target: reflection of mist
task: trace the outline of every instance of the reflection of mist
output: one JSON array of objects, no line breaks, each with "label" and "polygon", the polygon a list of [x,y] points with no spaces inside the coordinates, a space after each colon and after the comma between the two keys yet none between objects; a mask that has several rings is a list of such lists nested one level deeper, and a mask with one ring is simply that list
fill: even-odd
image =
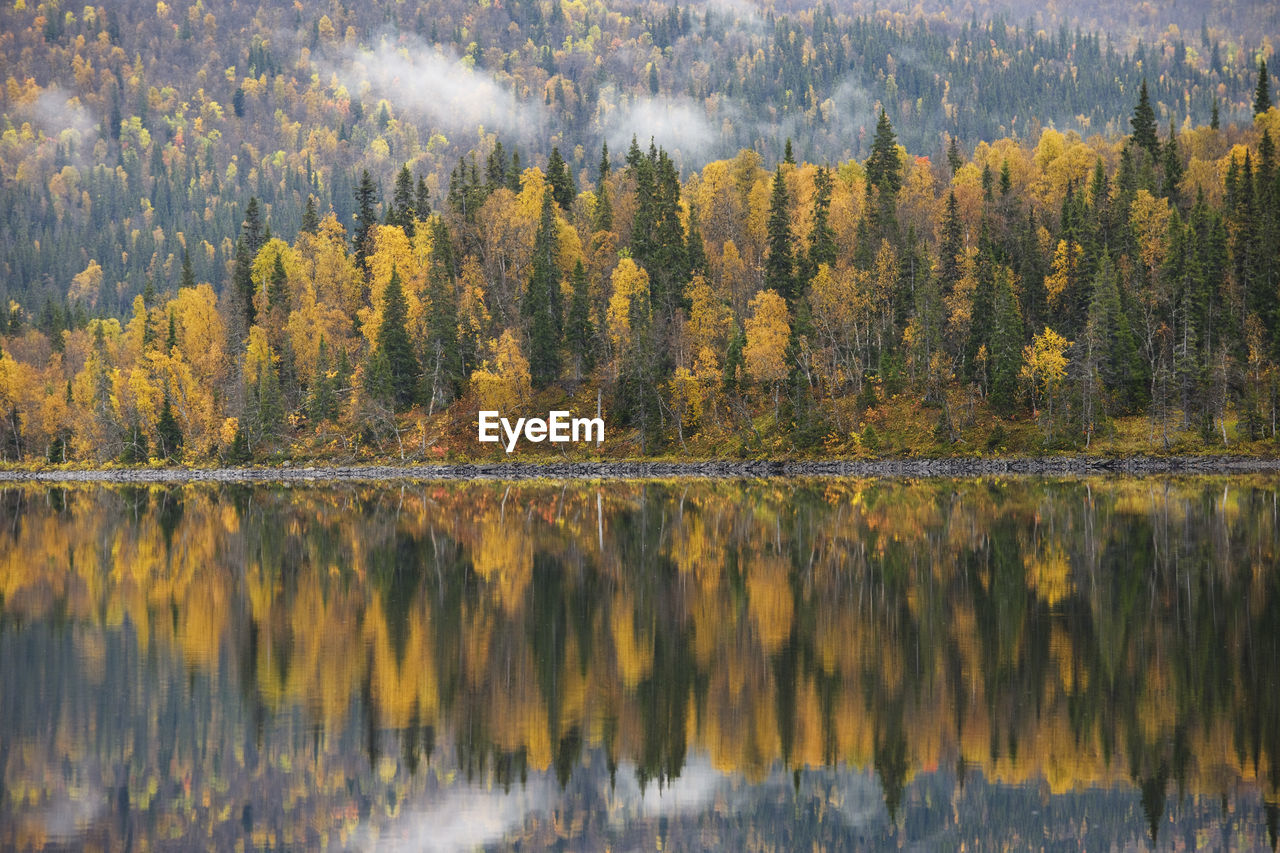
[{"label": "reflection of mist", "polygon": [[460,851],[497,843],[535,822],[555,817],[566,823],[597,808],[608,808],[610,829],[622,838],[633,827],[661,819],[695,818],[715,812],[719,821],[736,814],[755,815],[763,803],[785,802],[797,795],[801,800],[816,795],[830,803],[832,817],[847,830],[872,830],[886,826],[887,816],[879,782],[872,770],[832,769],[818,771],[819,788],[795,790],[792,775],[779,767],[761,782],[751,782],[741,775],[717,770],[707,753],[694,754],[674,779],[640,785],[636,764],[622,761],[612,782],[601,761],[590,761],[576,768],[567,786],[561,789],[551,772],[531,774],[527,782],[506,792],[473,785],[435,791],[419,809],[406,804],[398,821],[384,831],[376,842],[369,838],[356,844],[384,851]]},{"label": "reflection of mist", "polygon": [[399,819],[375,843],[370,840],[368,846],[378,850],[395,851],[438,851],[471,850],[497,841],[524,824],[530,817],[545,814],[560,794],[552,777],[534,779],[506,793],[474,787],[461,787],[443,791],[439,798],[414,812],[407,806]]},{"label": "reflection of mist", "polygon": [[683,767],[678,777],[666,781],[663,785],[649,784],[642,791],[635,773],[636,766],[628,761],[621,764],[616,786],[613,799],[621,814],[651,817],[664,815],[669,816],[701,810],[711,803],[729,784],[731,777],[715,769],[707,755],[695,755]]},{"label": "reflection of mist", "polygon": [[80,795],[56,795],[53,800],[41,808],[39,812],[30,816],[31,822],[41,826],[45,835],[52,840],[70,842],[75,840],[103,814],[107,805],[107,799],[105,793],[99,790],[89,790]]}]

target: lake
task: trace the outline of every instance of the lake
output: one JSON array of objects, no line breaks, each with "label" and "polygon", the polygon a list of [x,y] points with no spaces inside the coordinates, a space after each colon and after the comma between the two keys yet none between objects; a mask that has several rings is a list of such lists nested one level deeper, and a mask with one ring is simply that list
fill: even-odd
[{"label": "lake", "polygon": [[1280,478],[1257,476],[1046,479],[420,483],[401,485],[0,487],[0,848],[539,849],[991,849],[1275,848],[1280,807]]}]

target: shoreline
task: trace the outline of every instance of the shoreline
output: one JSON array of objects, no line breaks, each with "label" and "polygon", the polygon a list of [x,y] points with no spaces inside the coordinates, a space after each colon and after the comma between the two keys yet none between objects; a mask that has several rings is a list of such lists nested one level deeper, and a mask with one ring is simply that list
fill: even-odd
[{"label": "shoreline", "polygon": [[46,470],[0,469],[0,483],[92,483],[117,484],[263,483],[509,480],[549,479],[558,480],[748,479],[822,477],[927,478],[999,476],[1080,476],[1181,474],[1214,475],[1280,472],[1280,457],[1215,455],[1211,456],[1174,456],[1092,457],[1088,456],[852,460],[702,461],[634,461],[435,463],[416,465],[326,465],[271,467],[66,469]]}]

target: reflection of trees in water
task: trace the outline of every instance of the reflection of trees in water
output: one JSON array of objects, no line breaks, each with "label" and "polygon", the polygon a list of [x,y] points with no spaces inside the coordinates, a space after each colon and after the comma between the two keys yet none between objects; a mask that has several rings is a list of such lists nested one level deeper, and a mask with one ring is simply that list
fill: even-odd
[{"label": "reflection of trees in water", "polygon": [[[955,780],[1041,781],[1057,794],[1079,786],[1132,784],[1153,835],[1161,831],[1171,793],[1234,796],[1238,783],[1257,784],[1271,805],[1280,791],[1280,700],[1272,682],[1280,653],[1280,552],[1273,483],[1235,479],[1044,483],[1035,481],[663,483],[586,486],[484,484],[300,490],[249,488],[3,490],[0,559],[4,653],[4,784],[61,790],[57,765],[88,766],[136,812],[144,801],[177,804],[210,793],[208,823],[241,833],[285,832],[288,796],[310,804],[309,832],[392,815],[414,794],[441,783],[431,770],[449,768],[507,791],[547,772],[564,788],[598,764],[614,786],[620,764],[632,768],[642,791],[678,781],[692,753],[706,753],[715,768],[760,781],[783,771],[799,790],[802,776],[836,764],[875,769],[893,822],[916,820],[909,795],[920,773],[948,767]],[[13,659],[17,648],[41,663],[33,671]],[[15,745],[39,748],[15,763]],[[57,736],[39,721],[60,720]]]}]

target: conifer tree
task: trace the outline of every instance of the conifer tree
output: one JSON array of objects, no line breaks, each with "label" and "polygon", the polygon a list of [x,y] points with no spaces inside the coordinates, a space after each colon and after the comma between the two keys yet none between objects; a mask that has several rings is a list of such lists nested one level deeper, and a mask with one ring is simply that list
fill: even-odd
[{"label": "conifer tree", "polygon": [[561,209],[567,212],[577,194],[575,184],[571,173],[557,147],[553,147],[548,163],[548,182],[551,186],[554,199]]},{"label": "conifer tree", "polygon": [[284,405],[281,392],[279,377],[275,365],[269,360],[260,367],[257,383],[252,392],[252,405],[249,412],[251,427],[258,443],[269,443],[279,438],[282,430],[284,418]]},{"label": "conifer tree", "polygon": [[606,180],[612,169],[609,154],[607,142],[602,142],[600,158],[598,165],[598,180],[601,184]]},{"label": "conifer tree", "polygon": [[182,256],[182,262],[180,283],[180,287],[185,288],[193,288],[196,284],[195,277],[193,272],[189,252],[184,245]]},{"label": "conifer tree", "polygon": [[393,268],[390,280],[384,292],[381,323],[377,333],[377,348],[385,359],[395,408],[402,411],[413,404],[415,387],[420,367],[414,353],[407,329],[407,305],[398,271]]},{"label": "conifer tree", "polygon": [[832,182],[830,170],[824,166],[819,168],[814,179],[815,188],[812,213],[812,224],[809,236],[809,246],[804,265],[802,288],[806,288],[820,265],[825,264],[834,269],[837,261],[837,249],[834,231],[830,224],[830,205],[832,193]]},{"label": "conifer tree", "polygon": [[1259,61],[1258,78],[1254,97],[1253,112],[1255,116],[1265,113],[1270,109],[1271,103],[1268,72],[1265,58]]},{"label": "conifer tree", "polygon": [[765,263],[765,289],[771,289],[786,299],[789,305],[795,300],[798,295],[795,283],[795,268],[791,227],[790,200],[782,167],[778,165],[773,178],[767,227],[767,253]]},{"label": "conifer tree", "polygon": [[942,241],[939,247],[939,278],[943,296],[949,296],[960,278],[961,272],[961,257],[963,250],[962,226],[959,216],[957,199],[953,189],[948,196],[946,211],[944,215]]},{"label": "conifer tree", "polygon": [[637,202],[632,235],[632,254],[638,264],[644,268],[650,277],[653,309],[664,317],[670,317],[681,297],[688,278],[688,257],[685,232],[680,213],[680,183],[673,164],[666,152],[651,145],[649,156],[642,156],[635,169]]},{"label": "conifer tree", "polygon": [[560,288],[555,266],[555,226],[552,191],[549,187],[544,194],[539,227],[535,240],[531,274],[522,308],[529,323],[529,357],[531,382],[537,387],[545,387],[560,376]]},{"label": "conifer tree", "polygon": [[506,176],[508,164],[503,143],[499,139],[486,159],[486,191],[491,192],[506,185]]},{"label": "conifer tree", "polygon": [[424,395],[429,409],[432,413],[438,403],[445,403],[460,390],[465,370],[472,366],[463,363],[458,336],[458,310],[455,259],[451,232],[443,217],[437,216],[432,219],[432,255],[427,277],[428,298],[430,306],[427,325],[427,339],[424,343],[422,362],[424,370]]},{"label": "conifer tree", "polygon": [[896,135],[883,108],[879,117],[870,155],[865,165],[866,175],[867,210],[861,229],[860,256],[864,263],[869,260],[869,254],[882,238],[896,244],[897,240],[896,199],[901,188],[903,167],[898,155]]},{"label": "conifer tree", "polygon": [[1154,112],[1149,99],[1147,83],[1145,78],[1141,85],[1138,103],[1131,118],[1131,124],[1133,131],[1131,138],[1136,146],[1147,151],[1150,155],[1152,162],[1158,162],[1160,158],[1160,149]]},{"label": "conifer tree", "polygon": [[964,165],[964,161],[959,149],[958,139],[954,134],[950,134],[947,156],[948,164],[953,177],[959,170]]},{"label": "conifer tree", "polygon": [[333,368],[325,339],[321,335],[318,346],[315,375],[313,379],[307,403],[307,414],[313,422],[318,423],[335,418],[337,414],[337,403],[334,384],[334,378],[329,375]]},{"label": "conifer tree", "polygon": [[157,443],[157,449],[163,458],[173,461],[177,460],[180,456],[183,444],[183,434],[171,407],[169,394],[165,392],[162,410],[156,425]]},{"label": "conifer tree", "polygon": [[599,167],[593,228],[595,232],[611,231],[613,227],[613,213],[607,180],[610,170],[607,143],[603,143]]},{"label": "conifer tree", "polygon": [[994,321],[992,329],[990,354],[991,362],[991,403],[998,410],[1007,412],[1014,407],[1018,384],[1018,374],[1021,363],[1021,351],[1024,334],[1021,313],[1013,286],[1011,272],[1005,267],[997,267],[994,272]]},{"label": "conifer tree", "polygon": [[1086,326],[1089,333],[1094,335],[1098,368],[1104,387],[1114,392],[1122,405],[1130,401],[1142,386],[1142,368],[1139,358],[1138,348],[1120,297],[1117,274],[1109,256],[1104,252],[1099,269],[1094,279]]},{"label": "conifer tree", "polygon": [[633,133],[633,136],[625,161],[630,170],[636,170],[642,165],[643,159],[643,154],[639,148],[636,136]]},{"label": "conifer tree", "polygon": [[430,218],[431,212],[430,194],[429,189],[423,177],[419,176],[416,186],[414,203],[416,220],[426,221]]},{"label": "conifer tree", "polygon": [[307,199],[302,218],[300,229],[301,232],[306,233],[315,234],[318,228],[319,220],[316,204],[315,195],[308,194]]},{"label": "conifer tree", "polygon": [[1172,122],[1170,122],[1169,137],[1164,147],[1163,168],[1164,175],[1162,189],[1162,194],[1177,205],[1178,186],[1181,181],[1183,170],[1175,131]]},{"label": "conifer tree", "polygon": [[374,229],[377,223],[376,207],[377,201],[377,189],[369,172],[365,168],[355,192],[357,207],[355,232],[353,236],[353,245],[358,269],[364,274],[366,267],[366,260],[373,250],[373,239]]},{"label": "conifer tree", "polygon": [[252,279],[252,268],[253,256],[250,252],[243,234],[237,241],[235,248],[234,265],[232,279],[233,297],[240,310],[240,316],[236,319],[244,325],[240,332],[247,330],[256,321],[256,312],[254,304],[254,285]]},{"label": "conifer tree", "polygon": [[261,215],[259,203],[257,197],[253,195],[247,205],[243,225],[243,234],[250,254],[255,255],[266,241],[267,237]]},{"label": "conifer tree", "polygon": [[902,165],[897,152],[897,138],[885,111],[881,109],[871,151],[866,166],[867,182],[869,187],[873,187],[883,195],[894,199],[901,188],[902,174]]},{"label": "conifer tree", "polygon": [[580,259],[576,262],[572,277],[572,296],[566,321],[565,338],[568,349],[576,361],[576,372],[579,377],[590,372],[594,367],[595,344],[595,330],[591,319],[590,298],[587,274]]},{"label": "conifer tree", "polygon": [[387,209],[386,216],[387,224],[400,226],[409,238],[413,239],[416,216],[416,206],[413,179],[409,169],[408,164],[404,164],[398,174],[394,186],[392,203]]},{"label": "conifer tree", "polygon": [[269,309],[273,312],[280,310],[283,315],[287,315],[289,308],[289,295],[287,283],[287,275],[282,262],[282,254],[276,253],[267,289]]}]

